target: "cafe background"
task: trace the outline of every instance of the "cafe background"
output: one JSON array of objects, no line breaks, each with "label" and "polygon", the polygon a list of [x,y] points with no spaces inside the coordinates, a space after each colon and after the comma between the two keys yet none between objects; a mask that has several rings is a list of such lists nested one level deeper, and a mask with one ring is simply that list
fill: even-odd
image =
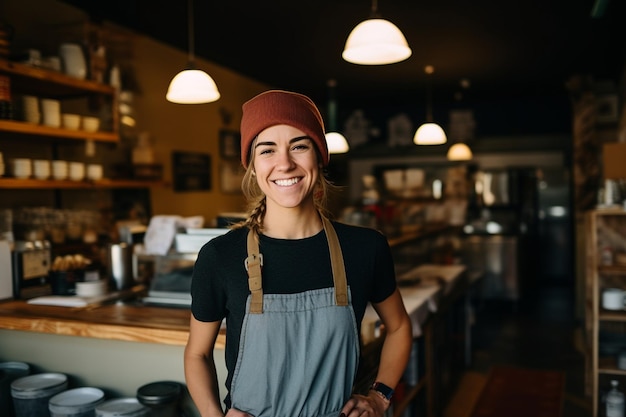
[{"label": "cafe background", "polygon": [[[618,141],[619,107],[609,108],[603,123],[595,127],[598,137],[582,173],[575,166],[580,157],[576,150],[581,94],[589,89],[610,97],[619,97],[620,89],[612,84],[577,85],[575,79],[568,87],[571,96],[547,96],[533,102],[478,102],[470,106],[452,96],[437,102],[433,115],[451,132],[457,131],[475,152],[472,162],[447,162],[444,147],[419,148],[410,142],[425,113],[425,100],[417,99],[413,107],[385,102],[354,103],[349,100],[340,103],[338,121],[352,147],[348,154],[332,155],[329,170],[332,180],[344,188],[342,193],[333,197],[332,208],[337,217],[358,221],[352,214],[365,206],[365,176],[374,176],[381,199],[396,202],[395,209],[405,208],[402,195],[393,195],[394,185],[387,182],[393,175],[415,169],[423,171],[419,189],[431,199],[433,182],[446,181],[453,172],[465,182],[460,189],[446,188],[464,214],[456,226],[472,225],[469,235],[475,235],[473,254],[482,252],[486,224],[494,220],[522,251],[502,249],[498,254],[509,253],[508,262],[523,264],[534,280],[556,280],[576,286],[580,301],[583,288],[574,256],[579,250],[574,232],[581,226],[575,215],[595,204],[575,201],[575,175],[591,176],[591,194],[596,197],[601,176],[601,144]],[[63,42],[76,42],[87,48],[94,41],[106,50],[105,82],[110,81],[112,70],[120,71],[119,96],[120,140],[117,144],[82,141],[55,143],[39,138],[24,140],[19,134],[1,133],[0,147],[5,163],[15,158],[55,158],[103,164],[105,178],[133,177],[133,155],[147,145],[154,171],[149,173],[147,186],[120,189],[42,190],[2,189],[0,208],[40,207],[101,213],[103,220],[97,231],[102,239],[118,239],[116,223],[132,220],[145,223],[154,215],[202,216],[211,228],[221,213],[241,212],[245,206],[237,185],[241,175],[236,146],[242,103],[257,93],[275,87],[238,74],[212,62],[197,57],[196,63],[219,82],[221,100],[206,105],[177,105],[164,100],[168,82],[187,60],[187,53],[108,22],[90,23],[86,14],[62,2],[50,0],[4,0],[0,6],[0,16],[15,28],[10,49],[18,54],[36,48],[45,56],[55,55]],[[75,352],[87,347],[94,358],[117,358],[122,343],[125,356],[149,355],[137,363],[141,374],[120,382],[120,389],[128,391],[144,382],[148,376],[176,375],[182,380],[181,369],[150,369],[161,355],[179,354],[182,362],[182,348],[169,346],[152,347],[147,354],[140,344],[86,339],[69,349]],[[517,301],[523,292],[531,290],[534,282],[519,282],[516,272],[513,277],[496,277],[490,295]],[[475,173],[487,174],[494,185],[492,207],[485,207],[484,196],[475,193]],[[68,349],[61,335],[50,339],[50,357],[41,362],[52,368],[68,360],[58,353]],[[27,335],[8,344],[3,353],[9,355],[37,342],[37,335]],[[420,211],[419,223],[427,216],[442,215],[436,209]],[[195,164],[176,164],[181,155],[203,163]],[[391,235],[400,230],[390,221],[383,225]],[[453,115],[466,115],[463,123],[452,125]],[[327,103],[320,101],[319,105],[326,116]],[[74,105],[90,108],[90,103],[79,102]],[[110,114],[95,114],[105,120]]]}]

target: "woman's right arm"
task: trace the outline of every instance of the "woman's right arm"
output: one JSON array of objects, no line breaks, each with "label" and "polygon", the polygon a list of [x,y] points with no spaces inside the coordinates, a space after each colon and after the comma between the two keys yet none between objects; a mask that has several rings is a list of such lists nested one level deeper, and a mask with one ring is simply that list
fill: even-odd
[{"label": "woman's right arm", "polygon": [[186,383],[193,400],[202,417],[223,417],[224,413],[220,401],[219,389],[213,351],[220,328],[221,321],[209,322],[200,322],[191,315],[189,336],[184,353],[184,367]]}]

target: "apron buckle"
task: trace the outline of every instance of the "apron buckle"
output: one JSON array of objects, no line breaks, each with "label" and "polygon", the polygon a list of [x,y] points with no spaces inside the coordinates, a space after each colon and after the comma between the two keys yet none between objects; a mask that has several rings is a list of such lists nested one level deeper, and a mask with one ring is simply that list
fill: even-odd
[{"label": "apron buckle", "polygon": [[[249,263],[256,262],[256,256],[255,254],[251,254],[246,258],[244,260],[244,266],[246,271],[249,271]],[[259,266],[263,266],[263,255],[259,253],[258,258]]]}]

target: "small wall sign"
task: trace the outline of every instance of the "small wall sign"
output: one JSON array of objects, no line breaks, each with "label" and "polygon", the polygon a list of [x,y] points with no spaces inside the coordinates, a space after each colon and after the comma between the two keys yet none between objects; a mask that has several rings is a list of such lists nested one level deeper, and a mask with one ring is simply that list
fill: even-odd
[{"label": "small wall sign", "polygon": [[205,153],[175,151],[172,154],[172,174],[174,191],[202,191],[211,189],[211,160],[210,155]]}]

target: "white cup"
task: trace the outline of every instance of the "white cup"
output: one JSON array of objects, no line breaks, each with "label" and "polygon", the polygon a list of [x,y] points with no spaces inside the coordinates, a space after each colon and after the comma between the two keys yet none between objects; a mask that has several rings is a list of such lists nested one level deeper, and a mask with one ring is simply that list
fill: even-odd
[{"label": "white cup", "polygon": [[50,161],[46,160],[33,160],[33,174],[35,178],[40,179],[48,179],[51,174],[51,170]]},{"label": "white cup", "polygon": [[90,132],[95,132],[99,130],[100,124],[100,119],[96,117],[84,116],[82,119],[82,126],[85,131]]},{"label": "white cup", "polygon": [[602,295],[602,308],[609,310],[624,310],[626,305],[626,292],[620,289],[616,288],[608,288],[603,290]]},{"label": "white cup", "polygon": [[99,164],[89,164],[87,167],[87,178],[90,180],[95,180],[93,181],[99,180],[103,178],[103,166]]},{"label": "white cup", "polygon": [[61,180],[67,179],[68,175],[68,165],[67,161],[61,160],[56,160],[52,161],[52,175],[54,179]]},{"label": "white cup", "polygon": [[40,106],[38,97],[30,95],[23,95],[22,98],[22,110],[24,121],[30,123],[39,124],[41,120]]},{"label": "white cup", "polygon": [[78,181],[83,180],[85,176],[85,164],[80,162],[70,162],[69,165],[69,177],[71,180]]},{"label": "white cup", "polygon": [[107,280],[98,280],[96,281],[90,281],[76,282],[76,295],[82,297],[92,297],[99,296],[103,295],[107,293],[108,285]]},{"label": "white cup", "polygon": [[56,71],[61,71],[62,67],[61,58],[58,56],[50,56],[42,59],[42,65],[46,68]]},{"label": "white cup", "polygon": [[77,130],[80,128],[81,120],[81,116],[77,114],[62,113],[62,119],[63,127],[67,129],[73,130]]},{"label": "white cup", "polygon": [[24,158],[16,158],[11,161],[11,172],[14,177],[22,179],[29,178],[32,174],[32,163],[30,159]]},{"label": "white cup", "polygon": [[42,99],[41,103],[43,118],[43,124],[47,126],[56,127],[61,127],[61,108],[59,100],[49,99]]}]

